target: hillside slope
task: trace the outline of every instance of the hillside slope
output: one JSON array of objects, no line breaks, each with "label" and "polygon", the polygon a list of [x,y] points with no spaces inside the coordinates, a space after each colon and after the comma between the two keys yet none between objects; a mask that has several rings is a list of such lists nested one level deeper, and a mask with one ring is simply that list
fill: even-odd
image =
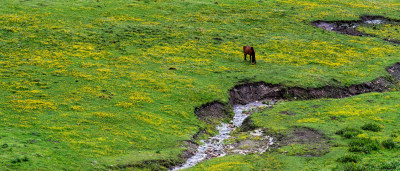
[{"label": "hillside slope", "polygon": [[[285,0],[263,1],[242,1],[148,0],[68,0],[37,0],[33,1],[11,0],[0,2],[0,146],[0,170],[54,170],[105,169],[117,166],[148,166],[150,161],[180,161],[179,155],[184,151],[182,140],[190,140],[199,129],[212,130],[208,125],[198,120],[193,111],[195,107],[216,100],[228,103],[228,90],[238,83],[262,81],[269,83],[303,87],[344,86],[366,82],[381,77],[390,76],[384,69],[400,61],[400,48],[377,37],[356,37],[329,32],[313,26],[310,22],[318,20],[356,20],[362,14],[379,15],[397,19],[399,15],[399,3],[391,0],[377,1],[345,0],[303,1]],[[250,65],[249,61],[243,61],[242,49],[243,45],[252,45],[256,51],[257,65]],[[159,169],[164,166],[151,166]]]}]

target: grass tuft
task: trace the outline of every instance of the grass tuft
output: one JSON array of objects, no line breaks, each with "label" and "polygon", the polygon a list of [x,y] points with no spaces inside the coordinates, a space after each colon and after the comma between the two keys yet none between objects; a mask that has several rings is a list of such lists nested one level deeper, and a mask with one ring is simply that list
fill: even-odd
[{"label": "grass tuft", "polygon": [[368,123],[366,124],[362,126],[361,125],[361,129],[369,131],[378,132],[382,130],[383,129],[380,125],[373,123]]},{"label": "grass tuft", "polygon": [[372,140],[368,138],[356,138],[358,139],[354,139],[348,144],[349,148],[348,151],[351,152],[358,152],[368,154],[372,152],[373,151],[377,151],[380,149],[380,145],[378,141],[376,140]]},{"label": "grass tuft", "polygon": [[386,148],[387,149],[393,149],[398,148],[398,144],[391,139],[387,139],[389,140],[385,140],[381,142],[382,146]]},{"label": "grass tuft", "polygon": [[358,129],[354,128],[347,127],[342,129],[341,129],[336,132],[335,134],[340,135],[345,138],[349,138],[347,139],[355,137],[363,132]]},{"label": "grass tuft", "polygon": [[351,155],[346,155],[338,158],[337,161],[343,163],[357,163],[361,161],[361,159],[358,155],[350,154]]}]

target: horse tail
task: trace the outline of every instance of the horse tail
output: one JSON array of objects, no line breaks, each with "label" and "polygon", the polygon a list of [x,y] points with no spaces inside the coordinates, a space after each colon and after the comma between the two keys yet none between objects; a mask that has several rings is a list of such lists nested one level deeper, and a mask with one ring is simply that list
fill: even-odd
[{"label": "horse tail", "polygon": [[255,51],[253,47],[251,47],[252,53],[250,57],[251,59],[249,60],[253,63],[251,64],[256,64],[255,53]]}]

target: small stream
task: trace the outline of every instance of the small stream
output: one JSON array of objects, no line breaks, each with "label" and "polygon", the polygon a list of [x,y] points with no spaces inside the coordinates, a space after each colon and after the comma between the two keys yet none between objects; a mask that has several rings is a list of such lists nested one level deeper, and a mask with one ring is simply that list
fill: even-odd
[{"label": "small stream", "polygon": [[233,106],[234,116],[231,124],[225,123],[220,124],[222,125],[217,126],[217,130],[219,130],[219,134],[213,137],[211,137],[207,140],[202,140],[203,145],[199,146],[195,155],[190,158],[183,164],[172,169],[173,170],[179,170],[189,168],[204,160],[216,157],[221,157],[226,155],[226,152],[224,150],[224,140],[230,138],[230,133],[237,128],[241,126],[243,122],[250,114],[254,112],[258,109],[262,107],[268,107],[274,104],[277,101],[271,100],[260,101],[252,102],[248,104],[244,105],[237,105]]},{"label": "small stream", "polygon": [[389,19],[381,18],[383,17],[370,16],[357,21],[317,21],[313,22],[313,25],[329,31],[335,31],[344,34],[359,36],[373,36],[356,30],[356,28],[362,25],[378,25],[387,23],[391,23]]}]

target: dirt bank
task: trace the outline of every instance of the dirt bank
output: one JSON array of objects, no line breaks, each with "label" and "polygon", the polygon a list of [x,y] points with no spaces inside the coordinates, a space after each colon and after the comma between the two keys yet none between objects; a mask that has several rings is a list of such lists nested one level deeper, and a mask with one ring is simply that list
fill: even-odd
[{"label": "dirt bank", "polygon": [[210,102],[195,108],[194,112],[198,119],[205,122],[210,123],[214,120],[219,118],[223,118],[232,117],[232,109],[230,105],[219,101],[214,101]]},{"label": "dirt bank", "polygon": [[[313,25],[317,27],[319,27],[325,30],[332,31],[343,34],[354,36],[362,36],[377,37],[377,36],[365,33],[357,30],[357,27],[363,25],[374,25],[385,24],[400,25],[400,20],[388,18],[389,17],[380,16],[362,15],[359,20],[346,20],[328,21],[318,20],[310,23]],[[386,39],[382,39],[391,43],[400,44],[400,40]]]},{"label": "dirt bank", "polygon": [[[230,95],[228,104],[217,101],[210,102],[195,108],[194,114],[202,121],[208,123],[214,119],[231,117],[232,110],[231,106],[239,104],[243,105],[251,102],[269,98],[267,99],[288,100],[302,100],[324,98],[342,98],[372,92],[382,92],[387,91],[394,87],[396,82],[400,81],[400,63],[397,63],[386,68],[391,77],[381,77],[371,81],[359,84],[339,87],[331,86],[325,86],[318,88],[289,87],[279,84],[271,84],[263,82],[244,83],[235,86],[229,90],[229,95]],[[312,128],[298,127],[294,127],[290,133],[283,135],[272,135],[276,140],[275,148],[291,144],[303,144],[311,149],[306,152],[308,153],[296,154],[293,155],[314,156],[320,156],[329,152],[330,145],[327,143],[329,139],[321,132]],[[250,131],[256,128],[249,117],[244,122],[241,128],[241,131]],[[188,148],[181,157],[188,158],[195,153],[193,150],[198,144],[190,143],[186,145]],[[259,146],[255,145],[255,147],[261,146],[263,142],[251,142],[255,144],[259,143]],[[193,138],[194,139],[198,138],[196,133]],[[236,143],[237,147],[241,145],[241,143]],[[199,132],[204,134],[205,130]],[[293,113],[286,112],[285,114],[291,114]]]},{"label": "dirt bank", "polygon": [[393,74],[393,79],[388,78],[379,78],[372,81],[359,84],[342,87],[328,86],[317,88],[286,87],[282,85],[274,85],[263,82],[249,83],[238,85],[230,90],[230,95],[229,104],[233,105],[236,104],[245,104],[249,102],[263,99],[268,98],[282,99],[289,100],[302,100],[324,98],[341,98],[348,97],[365,93],[374,92],[383,92],[388,90],[394,86],[393,80],[394,79],[400,79],[400,65],[396,64],[388,69],[391,74]]}]

